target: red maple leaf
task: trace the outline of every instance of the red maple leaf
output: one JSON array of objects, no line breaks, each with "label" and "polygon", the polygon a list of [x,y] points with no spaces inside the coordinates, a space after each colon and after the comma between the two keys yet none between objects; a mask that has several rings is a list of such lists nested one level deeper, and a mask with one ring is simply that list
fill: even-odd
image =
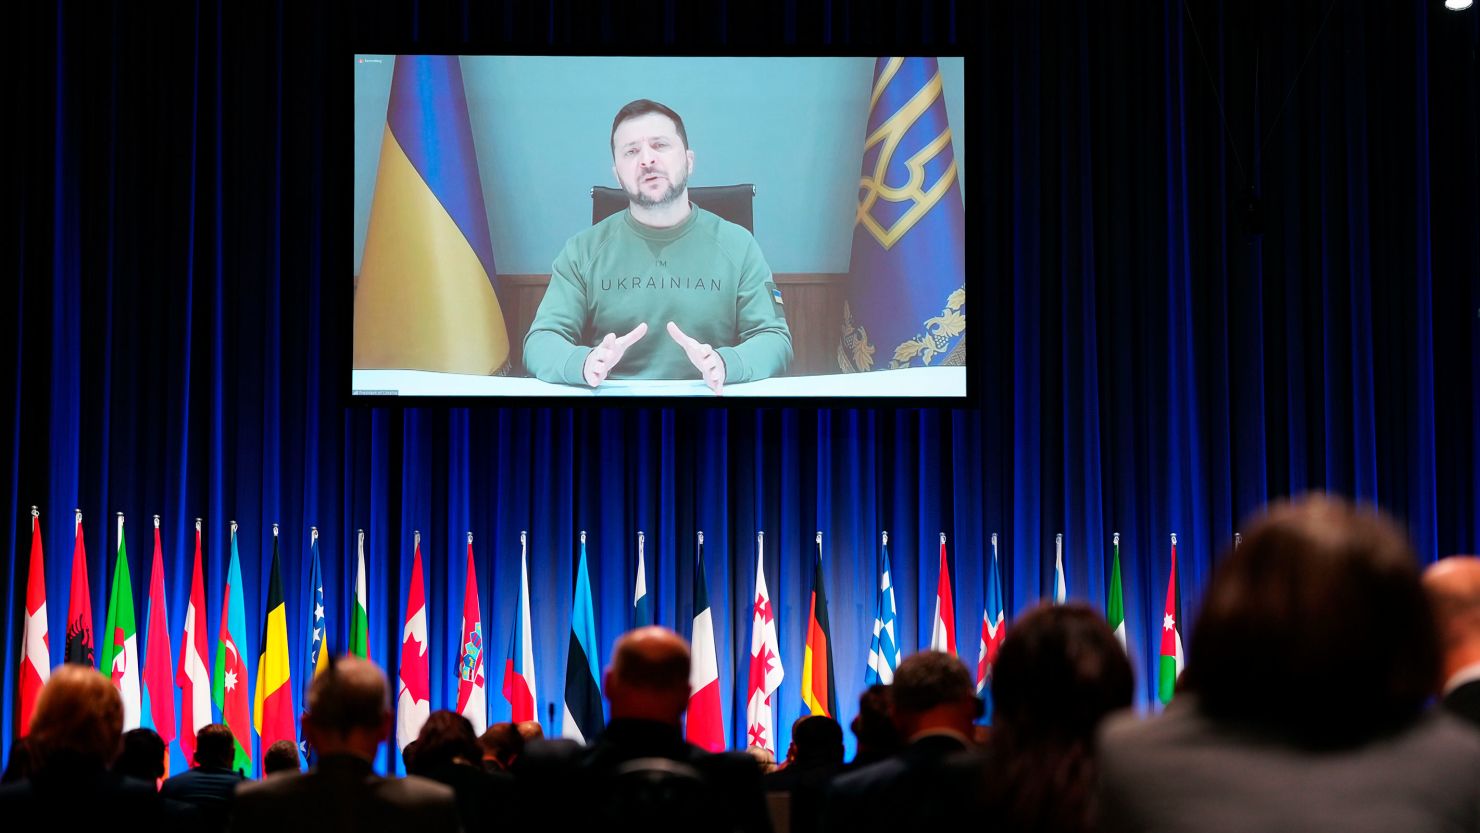
[{"label": "red maple leaf", "polygon": [[773,612],[769,600],[763,597],[758,594],[754,606],[754,614],[761,617],[763,622],[770,623],[773,619]]},{"label": "red maple leaf", "polygon": [[428,680],[429,676],[427,650],[426,644],[415,639],[414,635],[409,634],[403,644],[400,676],[403,686],[415,701],[429,701]]}]

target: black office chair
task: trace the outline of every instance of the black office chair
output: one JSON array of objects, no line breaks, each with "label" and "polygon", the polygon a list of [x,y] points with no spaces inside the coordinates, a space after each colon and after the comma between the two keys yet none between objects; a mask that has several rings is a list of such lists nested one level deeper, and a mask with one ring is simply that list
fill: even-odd
[{"label": "black office chair", "polygon": [[[744,228],[753,234],[753,201],[756,191],[754,184],[746,184],[725,186],[689,187],[689,195],[692,203]],[[592,224],[596,223],[628,207],[629,199],[626,193],[618,188],[595,186],[591,189],[592,202]]]}]

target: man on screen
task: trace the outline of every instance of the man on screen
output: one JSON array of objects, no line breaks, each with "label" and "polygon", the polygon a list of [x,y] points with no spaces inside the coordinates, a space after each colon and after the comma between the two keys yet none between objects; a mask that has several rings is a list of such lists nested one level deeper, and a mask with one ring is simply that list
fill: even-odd
[{"label": "man on screen", "polygon": [[535,377],[551,382],[599,386],[606,378],[689,379],[698,376],[718,395],[725,384],[758,380],[784,372],[793,357],[792,344],[776,284],[753,236],[747,230],[689,203],[687,181],[695,160],[680,116],[660,103],[640,98],[624,106],[615,116],[611,134],[614,174],[629,199],[629,207],[571,238],[554,261],[549,287],[524,341],[524,364]]}]

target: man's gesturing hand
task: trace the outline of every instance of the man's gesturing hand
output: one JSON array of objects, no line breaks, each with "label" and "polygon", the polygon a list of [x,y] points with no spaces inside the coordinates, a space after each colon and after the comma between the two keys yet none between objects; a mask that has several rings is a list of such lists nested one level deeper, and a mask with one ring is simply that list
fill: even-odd
[{"label": "man's gesturing hand", "polygon": [[726,375],[726,369],[723,359],[710,345],[701,343],[686,334],[674,323],[670,321],[667,325],[667,330],[671,337],[682,347],[691,363],[700,371],[702,380],[717,394],[721,394]]},{"label": "man's gesturing hand", "polygon": [[627,349],[647,333],[647,323],[641,323],[630,332],[618,338],[614,333],[608,333],[600,343],[588,354],[583,367],[583,377],[587,384],[594,388],[600,385],[620,360]]}]

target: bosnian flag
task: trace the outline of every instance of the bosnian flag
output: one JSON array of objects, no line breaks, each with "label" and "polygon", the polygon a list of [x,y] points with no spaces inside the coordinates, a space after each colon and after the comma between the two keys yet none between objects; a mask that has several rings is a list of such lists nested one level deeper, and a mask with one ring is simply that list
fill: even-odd
[{"label": "bosnian flag", "polygon": [[403,630],[397,704],[397,728],[396,737],[398,749],[402,750],[418,736],[430,713],[428,651],[422,558],[420,552],[420,534],[418,530],[414,534],[414,559]]},{"label": "bosnian flag", "polygon": [[776,754],[772,697],[784,677],[784,671],[780,657],[775,612],[771,604],[764,572],[763,545],[763,532],[757,532],[757,569],[747,694],[747,746],[766,748]]},{"label": "bosnian flag", "polygon": [[49,679],[50,666],[49,641],[45,594],[46,588],[42,546],[39,530],[39,511],[33,506],[31,510],[32,520],[32,536],[26,602],[23,642],[25,653],[21,664],[20,681],[20,722],[17,735],[24,737],[27,733],[34,705],[43,686]]},{"label": "bosnian flag", "polygon": [[481,614],[474,561],[472,532],[467,532],[467,569],[464,604],[460,633],[460,650],[457,711],[471,722],[476,733],[481,735],[485,731],[487,722],[484,636],[481,626]]},{"label": "bosnian flag", "polygon": [[175,682],[181,690],[181,747],[187,761],[193,765],[196,746],[196,733],[203,727],[211,723],[211,692],[207,667],[204,657],[209,652],[208,646],[201,545],[201,518],[195,520],[195,545],[193,574],[181,642],[182,650]]},{"label": "bosnian flag", "polygon": [[694,597],[694,615],[691,637],[692,659],[690,679],[690,697],[687,711],[686,740],[710,751],[722,751],[726,746],[724,733],[712,610],[708,598],[703,558],[703,533],[699,532],[693,589]]},{"label": "bosnian flag", "polygon": [[145,727],[154,729],[168,747],[176,737],[174,694],[171,678],[173,660],[167,626],[159,516],[154,515],[154,544],[147,615],[146,648],[143,669],[143,699],[142,722]]},{"label": "bosnian flag", "polygon": [[956,651],[956,642],[954,632],[955,615],[946,545],[946,535],[942,532],[940,538],[939,576],[930,647],[931,650],[944,652],[954,655]]},{"label": "bosnian flag", "polygon": [[[1005,636],[1005,615],[998,564],[998,536],[994,532],[991,537],[991,552],[985,604],[979,648],[979,656],[976,685],[976,692],[987,700],[987,709],[991,707],[988,685],[997,654]],[[986,716],[990,719],[990,711]]]},{"label": "bosnian flag", "polygon": [[535,720],[536,683],[533,659],[527,564],[527,532],[521,530],[521,579],[514,614],[514,626],[505,663],[502,692],[511,707],[511,720],[515,722]]}]

